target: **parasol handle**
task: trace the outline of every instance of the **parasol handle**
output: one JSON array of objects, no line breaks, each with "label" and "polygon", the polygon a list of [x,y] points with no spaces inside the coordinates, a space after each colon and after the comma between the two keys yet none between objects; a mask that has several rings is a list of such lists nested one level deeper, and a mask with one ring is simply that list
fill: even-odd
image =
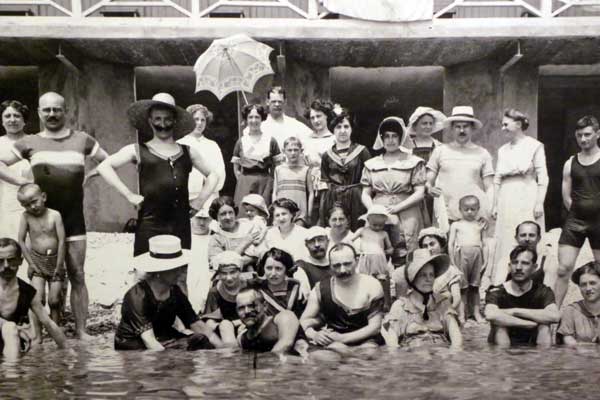
[{"label": "parasol handle", "polygon": [[246,105],[250,104],[249,103],[245,93],[242,89],[241,91],[240,91],[244,100],[245,104]]}]

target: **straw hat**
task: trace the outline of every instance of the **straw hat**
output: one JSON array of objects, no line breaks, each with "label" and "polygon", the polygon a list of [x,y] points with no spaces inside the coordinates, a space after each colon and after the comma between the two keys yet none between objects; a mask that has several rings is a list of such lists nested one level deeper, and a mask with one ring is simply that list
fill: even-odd
[{"label": "straw hat", "polygon": [[422,116],[427,114],[433,116],[434,122],[432,133],[435,133],[444,129],[444,122],[447,117],[441,112],[432,108],[419,106],[412,114],[409,119],[407,130],[408,135],[412,137],[416,134],[414,127],[415,124]]},{"label": "straw hat", "polygon": [[414,249],[412,260],[405,269],[405,276],[406,280],[409,284],[413,282],[421,269],[427,264],[433,265],[434,269],[434,273],[436,278],[443,274],[448,269],[450,262],[449,256],[445,254],[432,255],[427,249]]},{"label": "straw hat", "polygon": [[251,205],[251,206],[255,207],[265,214],[267,218],[270,216],[265,200],[261,195],[257,194],[248,194],[242,198],[242,205],[245,204]]},{"label": "straw hat", "polygon": [[307,230],[305,238],[305,242],[313,239],[317,237],[321,237],[323,236],[328,237],[328,233],[327,229],[324,228],[319,226],[313,226]]},{"label": "straw hat", "polygon": [[379,125],[377,135],[373,147],[374,150],[379,150],[384,147],[383,143],[383,139],[381,137],[382,131],[381,133],[381,128],[384,123],[390,121],[396,122],[400,126],[402,130],[402,134],[399,142],[401,148],[407,136],[407,130],[404,122],[402,118],[391,116],[392,117],[387,117],[383,119]]},{"label": "straw hat", "polygon": [[358,219],[366,221],[368,217],[368,216],[375,215],[381,215],[386,217],[387,219],[386,223],[390,223],[390,219],[391,215],[387,210],[387,208],[383,205],[372,205],[365,214],[361,215]]},{"label": "straw hat", "polygon": [[171,235],[158,235],[148,239],[149,247],[149,251],[134,258],[134,265],[137,270],[143,272],[162,272],[178,268],[189,264],[189,250],[182,249],[181,245],[181,241],[178,237]]},{"label": "straw hat", "polygon": [[128,107],[127,114],[130,122],[143,136],[143,140],[148,140],[152,138],[153,132],[148,121],[150,107],[161,105],[173,110],[176,116],[176,120],[173,129],[174,138],[177,139],[182,137],[194,130],[195,126],[194,120],[191,114],[184,109],[176,105],[175,100],[172,95],[165,93],[158,93],[153,96],[151,100],[140,100],[135,102]]},{"label": "straw hat", "polygon": [[472,122],[477,129],[481,129],[483,125],[480,120],[476,119],[474,116],[474,112],[472,106],[455,106],[452,111],[452,115],[444,121],[444,127],[450,127],[453,122]]}]

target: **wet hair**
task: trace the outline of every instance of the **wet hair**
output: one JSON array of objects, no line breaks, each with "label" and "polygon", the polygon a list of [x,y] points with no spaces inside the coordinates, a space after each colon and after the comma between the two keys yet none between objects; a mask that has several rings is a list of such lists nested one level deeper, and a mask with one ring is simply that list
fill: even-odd
[{"label": "wet hair", "polygon": [[532,262],[534,265],[537,261],[538,256],[536,250],[532,248],[531,247],[518,245],[511,251],[509,257],[511,262],[514,262],[520,254],[527,252],[531,253],[532,255]]},{"label": "wet hair", "polygon": [[379,128],[379,133],[381,137],[385,132],[393,132],[398,134],[399,135],[399,139],[401,140],[403,135],[404,135],[404,129],[400,123],[397,120],[393,119],[387,119],[381,124]]},{"label": "wet hair", "polygon": [[273,247],[264,254],[259,263],[257,268],[257,272],[258,276],[264,276],[265,272],[264,268],[267,261],[270,258],[284,265],[287,277],[292,277],[297,269],[295,265],[293,257],[287,252],[278,248]]},{"label": "wet hair", "polygon": [[529,220],[526,220],[517,225],[517,226],[515,229],[515,237],[517,237],[519,233],[521,226],[528,225],[532,225],[536,227],[537,229],[538,238],[539,237],[541,237],[541,227],[537,222]]},{"label": "wet hair", "polygon": [[286,96],[286,93],[282,86],[272,86],[267,93],[267,94],[266,98],[269,99],[271,94],[281,94],[285,100]]},{"label": "wet hair", "polygon": [[208,211],[209,215],[212,219],[217,220],[218,213],[221,208],[226,205],[232,207],[235,213],[238,214],[238,209],[235,205],[233,199],[229,196],[220,196],[212,201]]},{"label": "wet hair", "polygon": [[336,211],[341,211],[348,220],[349,218],[349,212],[344,205],[340,202],[335,202],[334,205],[327,210],[326,218],[327,222],[331,217],[332,214]]},{"label": "wet hair", "polygon": [[22,256],[22,250],[18,242],[11,238],[10,238],[2,237],[4,238],[0,238],[0,248],[13,247],[14,247],[15,251],[15,256],[19,258],[23,257]]},{"label": "wet hair", "polygon": [[595,261],[590,261],[577,269],[573,275],[573,279],[578,286],[579,284],[579,280],[583,274],[590,274],[595,275],[600,278],[600,263]]},{"label": "wet hair", "polygon": [[521,123],[521,130],[526,131],[530,125],[528,116],[524,113],[516,109],[512,108],[505,110],[503,115],[515,121],[517,121]]},{"label": "wet hair", "polygon": [[259,104],[248,104],[243,107],[241,113],[243,120],[247,120],[248,115],[250,114],[252,110],[256,110],[260,116],[262,120],[262,121],[266,120],[268,115],[267,111],[263,105]]},{"label": "wet hair", "polygon": [[431,237],[436,239],[442,249],[446,249],[447,245],[447,238],[432,234],[430,234],[424,236],[420,238],[418,242],[419,248],[423,248],[423,242],[427,237]]},{"label": "wet hair", "polygon": [[27,183],[22,185],[18,188],[17,195],[20,196],[24,195],[28,190],[31,190],[36,189],[40,193],[44,193],[40,187],[40,186],[34,183]]},{"label": "wet hair", "polygon": [[467,196],[463,196],[459,201],[459,209],[463,207],[464,203],[468,202],[469,201],[473,201],[477,203],[478,209],[480,206],[480,202],[478,197],[474,195],[465,195]]},{"label": "wet hair", "polygon": [[329,261],[331,259],[331,255],[333,252],[337,252],[341,251],[345,248],[347,248],[351,249],[355,259],[358,258],[358,254],[356,250],[353,245],[345,242],[340,242],[332,246],[328,253],[328,257]]},{"label": "wet hair", "polygon": [[272,202],[271,206],[269,208],[271,215],[274,215],[274,211],[276,207],[287,209],[290,213],[294,216],[300,211],[298,205],[292,200],[285,198],[280,198]]},{"label": "wet hair", "polygon": [[194,104],[187,107],[186,110],[189,113],[193,116],[198,112],[202,112],[205,116],[207,125],[213,121],[213,114],[208,108],[201,104]]},{"label": "wet hair", "polygon": [[342,109],[342,110],[339,114],[335,114],[335,115],[328,124],[328,127],[331,132],[333,132],[336,126],[345,120],[347,120],[349,123],[352,129],[354,129],[354,122],[352,117],[348,111],[344,109]]},{"label": "wet hair", "polygon": [[27,121],[30,113],[29,107],[16,100],[7,100],[0,103],[0,115],[4,113],[5,110],[9,107],[11,107],[18,111],[22,116],[24,121]]},{"label": "wet hair", "polygon": [[597,118],[593,116],[589,115],[586,115],[579,119],[576,123],[576,131],[583,129],[587,127],[592,127],[595,132],[599,132],[597,131],[600,130],[600,125]]},{"label": "wet hair", "polygon": [[295,144],[302,150],[303,150],[303,146],[302,143],[298,137],[294,136],[289,136],[291,137],[286,138],[283,144],[283,149],[287,148],[288,145]]},{"label": "wet hair", "polygon": [[329,126],[329,123],[335,116],[333,103],[329,101],[320,99],[316,99],[311,102],[309,107],[305,110],[304,117],[308,120],[310,120],[310,111],[313,110],[324,113],[327,119],[327,123]]}]

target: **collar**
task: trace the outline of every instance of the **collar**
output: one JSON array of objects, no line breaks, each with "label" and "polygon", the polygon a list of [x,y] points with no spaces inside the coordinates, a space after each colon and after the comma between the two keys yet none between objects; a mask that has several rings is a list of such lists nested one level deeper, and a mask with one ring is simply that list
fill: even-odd
[{"label": "collar", "polygon": [[503,282],[504,289],[505,287],[506,292],[513,296],[518,297],[522,296],[534,289],[535,286],[533,281],[532,280],[528,281],[530,282],[530,288],[525,291],[519,293],[517,294],[514,290],[513,292],[512,280],[505,282]]},{"label": "collar", "polygon": [[46,130],[40,132],[38,136],[49,139],[55,139],[55,140],[59,139],[63,139],[68,137],[71,135],[72,131],[71,129],[67,129],[61,134],[57,135],[53,135],[49,134]]},{"label": "collar", "polygon": [[421,158],[405,152],[402,152],[407,154],[407,158],[403,160],[397,160],[390,164],[386,163],[382,154],[369,160],[365,162],[365,166],[370,170],[376,170],[392,168],[396,169],[405,170],[409,170],[414,168],[420,163],[425,162]]},{"label": "collar", "polygon": [[325,267],[329,267],[329,263],[327,259],[327,257],[325,257],[321,260],[319,260],[313,257],[309,253],[307,256],[303,257],[303,261],[304,261],[313,265],[318,266]]},{"label": "collar", "polygon": [[329,138],[335,136],[330,132],[328,131],[325,135],[321,136],[317,135],[315,131],[311,131],[310,135],[308,136],[311,138],[318,139],[322,139]]},{"label": "collar", "polygon": [[589,318],[600,318],[600,313],[598,314],[593,314],[586,306],[584,300],[581,300],[574,303],[579,309],[580,312],[585,316]]}]

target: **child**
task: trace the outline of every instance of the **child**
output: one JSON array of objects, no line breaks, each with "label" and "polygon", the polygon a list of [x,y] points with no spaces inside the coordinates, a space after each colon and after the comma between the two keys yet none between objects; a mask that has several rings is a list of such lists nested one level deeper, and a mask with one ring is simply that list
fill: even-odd
[{"label": "child", "polygon": [[191,220],[192,238],[191,255],[187,273],[187,279],[188,297],[193,308],[196,312],[203,310],[207,295],[210,288],[210,279],[211,275],[208,263],[208,243],[210,239],[211,231],[210,227],[212,220],[205,209],[200,209]]},{"label": "child", "polygon": [[463,218],[451,224],[448,247],[451,259],[454,263],[463,273],[463,278],[461,282],[461,292],[465,318],[468,318],[471,312],[477,322],[483,322],[484,320],[480,312],[480,304],[479,288],[484,267],[484,243],[482,235],[484,228],[477,219],[480,208],[480,203],[478,198],[473,195],[468,195],[461,198],[459,202],[459,210]]},{"label": "child", "polygon": [[253,223],[252,231],[260,230],[262,233],[259,238],[253,242],[253,246],[258,246],[264,237],[268,228],[267,225],[267,221],[270,216],[269,210],[263,197],[258,194],[248,194],[242,198],[242,205],[244,208],[247,219]]},{"label": "child", "polygon": [[239,291],[246,286],[246,281],[241,278],[241,273],[243,261],[240,255],[232,251],[225,251],[214,256],[212,261],[216,272],[214,279],[218,279],[217,284],[212,287],[208,293],[205,309],[201,319],[206,320],[207,326],[211,329],[218,328],[221,339],[227,345],[232,347],[237,346],[235,331],[241,324],[237,313],[236,302],[236,296]]},{"label": "child", "polygon": [[359,273],[367,274],[373,276],[381,281],[384,289],[385,305],[387,310],[391,304],[390,277],[392,270],[388,261],[388,256],[391,256],[393,249],[388,233],[384,231],[385,225],[388,221],[389,215],[385,206],[379,205],[373,205],[366,214],[359,218],[367,221],[366,226],[358,229],[350,240],[354,241],[360,238],[360,242],[358,246],[358,251],[360,255],[357,267]]},{"label": "child", "polygon": [[273,199],[286,198],[292,200],[297,204],[300,211],[296,219],[299,225],[304,226],[310,219],[314,200],[313,179],[308,166],[304,164],[302,155],[303,149],[301,141],[296,136],[291,136],[284,141],[284,153],[286,157],[286,162],[276,167],[274,175],[274,184]]},{"label": "child", "polygon": [[[17,193],[17,199],[25,210],[22,214],[19,228],[18,241],[23,250],[23,254],[29,265],[32,284],[39,294],[43,305],[46,300],[46,283],[49,287],[48,298],[51,319],[58,325],[61,312],[61,294],[66,275],[64,260],[66,251],[65,242],[65,234],[63,221],[59,212],[46,207],[46,195],[37,184],[30,183],[20,187]],[[40,334],[39,323],[36,318],[32,318],[36,334]],[[29,235],[29,248],[25,243]]]}]

